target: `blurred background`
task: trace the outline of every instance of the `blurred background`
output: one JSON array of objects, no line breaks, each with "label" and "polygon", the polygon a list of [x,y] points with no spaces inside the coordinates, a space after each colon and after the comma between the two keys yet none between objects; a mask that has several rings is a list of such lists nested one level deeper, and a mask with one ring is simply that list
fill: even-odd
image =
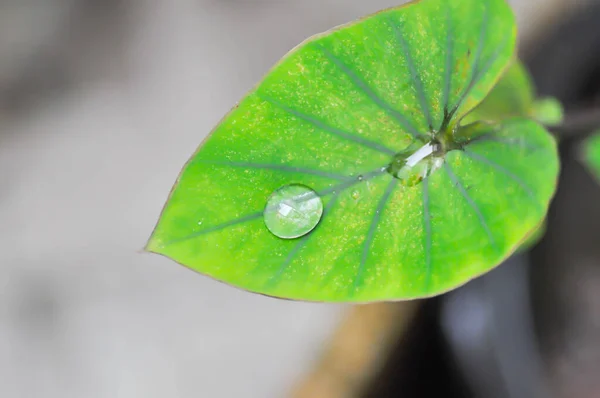
[{"label": "blurred background", "polygon": [[[469,380],[479,366],[464,354],[474,348],[464,344],[478,340],[471,330],[457,330],[453,321],[477,327],[479,297],[466,290],[439,303],[430,312],[415,309],[423,303],[368,308],[280,301],[242,292],[191,272],[161,257],[140,253],[182,165],[216,123],[274,62],[306,37],[399,2],[389,0],[0,0],[0,397],[118,397],[137,398],[238,397],[263,398],[291,396],[314,397],[354,396],[368,388],[372,396],[394,396],[393,387],[370,388],[365,375],[395,379],[387,363],[400,334],[415,319],[436,324],[444,337],[455,373],[475,396],[523,397],[516,391],[487,396],[477,385],[494,386],[493,381]],[[553,29],[593,1],[513,0],[520,24],[522,48],[526,52],[549,36]],[[584,333],[600,333],[599,297],[591,290],[595,323]],[[332,369],[330,361],[354,362],[357,367],[324,377]],[[557,365],[566,379],[574,381],[568,362]],[[600,397],[600,391],[587,386],[585,394],[564,396]],[[426,378],[415,377],[423,383],[434,383],[437,376],[433,372]],[[589,348],[573,347],[589,359]],[[415,392],[407,397],[432,396]]]}]

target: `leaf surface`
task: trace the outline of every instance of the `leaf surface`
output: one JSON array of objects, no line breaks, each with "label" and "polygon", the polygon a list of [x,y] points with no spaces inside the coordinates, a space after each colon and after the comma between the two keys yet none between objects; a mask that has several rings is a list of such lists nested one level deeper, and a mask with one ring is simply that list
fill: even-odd
[{"label": "leaf surface", "polygon": [[184,167],[146,249],[164,255],[192,269],[238,287],[271,296],[313,301],[352,302],[410,299],[438,294],[460,285],[498,265],[542,221],[555,188],[558,166],[555,141],[539,124],[523,119],[512,119],[496,125],[478,124],[458,129],[459,120],[482,101],[496,83],[513,55],[516,31],[513,14],[504,0],[424,0],[384,11],[309,39],[285,56],[249,94],[222,121]]}]

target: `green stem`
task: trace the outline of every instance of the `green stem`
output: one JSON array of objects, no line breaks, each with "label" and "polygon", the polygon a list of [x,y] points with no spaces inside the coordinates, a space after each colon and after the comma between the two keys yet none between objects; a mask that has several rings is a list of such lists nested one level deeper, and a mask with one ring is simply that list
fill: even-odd
[{"label": "green stem", "polygon": [[567,113],[562,124],[550,128],[557,138],[564,140],[567,139],[574,139],[583,138],[600,129],[600,106],[571,111]]}]

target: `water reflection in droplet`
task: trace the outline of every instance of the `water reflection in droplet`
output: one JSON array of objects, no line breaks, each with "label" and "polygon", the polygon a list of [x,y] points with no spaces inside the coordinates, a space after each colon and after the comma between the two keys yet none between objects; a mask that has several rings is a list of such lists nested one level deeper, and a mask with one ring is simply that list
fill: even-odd
[{"label": "water reflection in droplet", "polygon": [[278,189],[269,197],[264,212],[264,220],[265,224],[271,233],[280,238],[285,239],[292,239],[301,237],[307,234],[317,226],[323,214],[323,203],[321,199],[315,191],[305,186],[298,184],[293,184],[284,186]]},{"label": "water reflection in droplet", "polygon": [[430,175],[434,171],[438,169],[442,166],[444,160],[442,156],[439,156],[439,143],[432,142],[424,145],[414,150],[397,154],[392,160],[386,171],[399,180],[406,186],[413,186],[419,184],[422,180]]}]

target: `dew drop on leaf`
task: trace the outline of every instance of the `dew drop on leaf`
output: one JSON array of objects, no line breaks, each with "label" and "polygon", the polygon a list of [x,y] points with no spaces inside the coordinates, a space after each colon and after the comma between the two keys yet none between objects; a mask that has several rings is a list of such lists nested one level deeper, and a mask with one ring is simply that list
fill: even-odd
[{"label": "dew drop on leaf", "polygon": [[392,176],[400,180],[405,186],[414,186],[420,183],[433,172],[441,167],[444,161],[443,156],[439,156],[439,144],[435,141],[424,145],[411,153],[400,153],[396,155],[388,167],[387,170]]},{"label": "dew drop on leaf", "polygon": [[303,185],[297,184],[293,184],[284,186],[278,189],[269,197],[264,212],[264,222],[269,231],[279,238],[286,239],[292,239],[301,237],[309,233],[317,226],[323,215],[323,203],[321,199],[315,191]]}]

